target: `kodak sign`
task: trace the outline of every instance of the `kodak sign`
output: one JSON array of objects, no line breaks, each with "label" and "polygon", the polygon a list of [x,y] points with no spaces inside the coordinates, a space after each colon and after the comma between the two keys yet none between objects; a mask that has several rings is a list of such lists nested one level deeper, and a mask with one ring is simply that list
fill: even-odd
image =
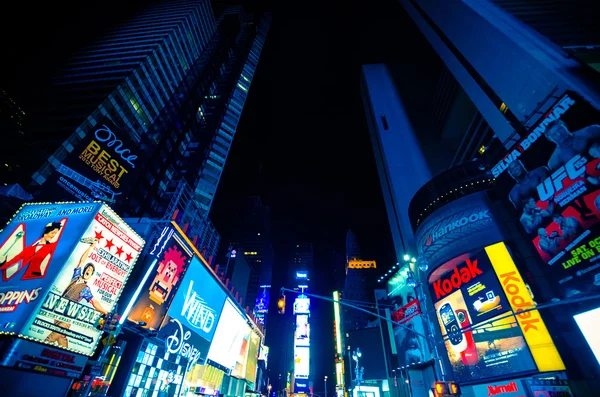
[{"label": "kodak sign", "polygon": [[514,313],[539,371],[544,372],[560,370],[564,371],[565,367],[542,318],[537,310],[525,311],[536,306],[505,244],[501,242],[484,248],[487,254]]},{"label": "kodak sign", "polygon": [[483,274],[483,271],[479,269],[477,260],[467,259],[465,265],[454,269],[450,276],[443,278],[441,278],[434,282],[432,286],[435,296],[435,300],[437,301],[456,290],[457,290],[465,283],[469,283],[476,277]]}]

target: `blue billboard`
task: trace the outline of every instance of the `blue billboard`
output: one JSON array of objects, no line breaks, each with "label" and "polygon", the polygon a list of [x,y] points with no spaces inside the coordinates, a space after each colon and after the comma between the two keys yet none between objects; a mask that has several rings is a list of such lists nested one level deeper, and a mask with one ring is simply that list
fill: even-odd
[{"label": "blue billboard", "polygon": [[208,341],[212,341],[226,298],[226,294],[214,277],[205,266],[198,258],[194,257],[191,261],[187,272],[173,300],[168,313],[170,317],[180,320],[182,324],[188,327],[194,332]]},{"label": "blue billboard", "polygon": [[0,233],[0,272],[2,276],[0,283],[0,333],[19,333],[34,310],[42,302],[52,283],[71,255],[101,206],[93,203],[59,204],[25,204]]}]

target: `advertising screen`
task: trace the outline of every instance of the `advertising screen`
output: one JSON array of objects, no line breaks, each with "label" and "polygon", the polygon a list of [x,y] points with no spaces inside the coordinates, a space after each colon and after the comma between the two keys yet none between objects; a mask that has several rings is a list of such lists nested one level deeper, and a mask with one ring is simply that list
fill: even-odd
[{"label": "advertising screen", "polygon": [[308,379],[310,372],[310,362],[309,347],[294,347],[294,371],[296,379]]},{"label": "advertising screen", "polygon": [[100,314],[112,312],[145,242],[108,207],[104,204],[95,215],[90,225],[83,232],[46,295],[23,329],[22,334],[36,340],[87,355],[92,355],[102,334],[94,325]]},{"label": "advertising screen", "polygon": [[48,290],[49,286],[69,257],[100,206],[99,204],[35,204],[23,206],[5,228],[0,233],[0,270],[2,274],[0,285],[0,333],[19,333],[31,314]]},{"label": "advertising screen", "polygon": [[293,309],[293,313],[296,314],[309,314],[310,312],[310,299],[305,296],[301,296],[295,299]]},{"label": "advertising screen", "polygon": [[129,315],[128,320],[138,323],[143,322],[148,329],[156,330],[160,327],[169,306],[172,301],[194,253],[188,247],[175,229],[169,227],[164,229],[159,238],[154,244],[145,260],[144,266],[149,267],[153,260],[157,259],[156,271],[149,277],[144,285],[138,298]]},{"label": "advertising screen", "polygon": [[295,346],[310,346],[310,331],[309,316],[306,314],[302,315],[296,315],[295,342]]},{"label": "advertising screen", "polygon": [[253,331],[250,335],[250,340],[246,370],[245,379],[250,382],[254,383],[256,379],[257,363],[259,353],[261,338],[257,333]]},{"label": "advertising screen", "polygon": [[194,257],[191,261],[187,272],[172,302],[168,313],[170,317],[178,319],[187,327],[200,336],[210,342],[212,342],[226,297],[226,294],[213,276],[202,262],[198,258]]},{"label": "advertising screen", "polygon": [[600,219],[600,112],[573,93],[566,93],[491,171],[514,207],[524,230],[528,233],[538,253],[547,265],[547,272],[553,279],[561,296],[568,297],[573,295],[600,291]]},{"label": "advertising screen", "polygon": [[509,374],[531,371],[537,369],[527,346],[521,330],[514,317],[502,318],[511,310],[499,281],[484,250],[475,253],[461,256],[443,265],[432,273],[429,281],[435,308],[441,330],[446,340],[445,345],[455,378],[458,382],[473,381]]},{"label": "advertising screen", "polygon": [[138,157],[135,153],[135,144],[129,138],[128,134],[120,130],[108,119],[104,117],[74,149],[67,159],[61,164],[57,168],[44,184],[42,188],[41,197],[50,200],[65,200],[88,201],[101,200],[111,204],[120,199],[129,182],[135,180],[136,166],[138,166]]},{"label": "advertising screen", "polygon": [[245,378],[246,374],[246,370],[249,351],[250,338],[251,334],[251,329],[248,325],[246,329],[248,332],[244,334],[241,346],[236,359],[235,365],[230,375],[240,379]]},{"label": "advertising screen", "polygon": [[210,347],[208,358],[209,359],[231,370],[234,369],[244,348],[244,341],[248,340],[251,330],[244,315],[240,312],[232,301],[228,298],[225,302],[216,330],[215,336]]},{"label": "advertising screen", "polygon": [[259,323],[264,326],[266,321],[266,316],[268,312],[270,299],[270,286],[264,286],[258,296],[256,300],[254,309],[254,313]]},{"label": "advertising screen", "polygon": [[514,312],[535,307],[530,294],[517,269],[504,243],[497,243],[484,249],[460,256],[435,269],[429,277],[430,290],[448,354],[456,380],[462,382],[492,378],[496,376],[534,371],[549,371],[565,369],[563,364],[545,325],[537,310],[511,316]]},{"label": "advertising screen", "polygon": [[418,334],[426,335],[422,318],[419,314],[421,313],[420,306],[415,294],[415,289],[408,286],[406,282],[409,266],[405,265],[391,278],[388,284],[389,296],[393,303],[394,307],[391,312],[391,317],[393,321],[400,323],[405,326],[393,325],[393,329],[397,351],[398,363],[399,366],[407,366],[413,364],[425,362],[432,358],[427,341]]},{"label": "advertising screen", "polygon": [[199,336],[184,325],[179,319],[173,318],[167,315],[163,324],[158,333],[158,338],[164,341],[164,345],[168,353],[177,355],[187,360],[190,366],[196,363],[203,364],[206,360],[210,344],[207,340]]},{"label": "advertising screen", "polygon": [[584,337],[591,349],[591,350],[600,365],[600,336],[597,331],[598,325],[600,322],[600,307],[586,312],[575,315],[574,318]]}]

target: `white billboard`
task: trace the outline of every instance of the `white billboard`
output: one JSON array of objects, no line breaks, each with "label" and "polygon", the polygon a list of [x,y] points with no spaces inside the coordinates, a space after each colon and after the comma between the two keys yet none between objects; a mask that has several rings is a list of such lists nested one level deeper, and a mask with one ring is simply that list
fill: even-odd
[{"label": "white billboard", "polygon": [[310,331],[309,316],[306,314],[302,315],[297,315],[296,318],[295,342],[295,346],[310,346]]},{"label": "white billboard", "polygon": [[308,379],[310,373],[309,369],[310,365],[309,347],[295,347],[294,352],[294,371],[296,379]]},{"label": "white billboard", "polygon": [[297,298],[296,299],[294,303],[293,312],[295,314],[309,314],[310,312],[310,299],[305,296],[301,296]]}]

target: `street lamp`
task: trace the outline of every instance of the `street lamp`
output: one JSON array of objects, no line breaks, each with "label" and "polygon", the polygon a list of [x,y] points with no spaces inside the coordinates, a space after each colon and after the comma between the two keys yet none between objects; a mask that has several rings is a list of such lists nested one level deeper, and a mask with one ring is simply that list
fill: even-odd
[{"label": "street lamp", "polygon": [[324,376],[325,393],[325,397],[327,397],[327,381],[328,377],[326,376]]},{"label": "street lamp", "polygon": [[273,386],[269,384],[267,387],[268,393],[267,392],[267,397],[270,397],[270,391],[272,387]]}]

